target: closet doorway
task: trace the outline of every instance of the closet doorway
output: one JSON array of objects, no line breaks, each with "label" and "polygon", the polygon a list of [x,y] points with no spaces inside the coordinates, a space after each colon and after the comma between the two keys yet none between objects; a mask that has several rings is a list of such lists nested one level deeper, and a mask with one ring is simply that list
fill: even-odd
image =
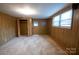
[{"label": "closet doorway", "polygon": [[28,34],[28,27],[27,20],[20,20],[20,35],[25,36],[29,35]]}]

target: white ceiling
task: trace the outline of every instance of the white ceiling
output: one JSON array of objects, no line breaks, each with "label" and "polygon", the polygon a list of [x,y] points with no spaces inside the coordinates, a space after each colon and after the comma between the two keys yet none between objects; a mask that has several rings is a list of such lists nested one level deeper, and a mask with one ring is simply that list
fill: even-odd
[{"label": "white ceiling", "polygon": [[36,15],[30,15],[34,18],[46,18],[52,15],[61,9],[68,4],[62,3],[0,3],[0,11],[8,14],[12,16],[19,17],[27,17],[27,15],[22,15],[24,14],[19,13],[15,10],[17,10],[17,8],[21,8],[29,6],[38,12],[37,13]]}]

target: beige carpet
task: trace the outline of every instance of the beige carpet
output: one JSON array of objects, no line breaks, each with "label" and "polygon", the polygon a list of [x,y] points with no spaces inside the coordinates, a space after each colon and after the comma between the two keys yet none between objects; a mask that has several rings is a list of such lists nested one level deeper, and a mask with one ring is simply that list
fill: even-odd
[{"label": "beige carpet", "polygon": [[[8,42],[9,42],[0,47],[0,55],[62,55],[62,54],[65,54],[65,52],[64,51],[62,51],[62,49],[60,49],[60,47],[56,45],[56,43],[49,36],[46,35],[40,36],[40,35],[34,35],[29,37],[21,36],[21,37],[17,37]],[[51,40],[52,40],[52,43],[51,43]],[[53,44],[52,44],[53,43]]]}]

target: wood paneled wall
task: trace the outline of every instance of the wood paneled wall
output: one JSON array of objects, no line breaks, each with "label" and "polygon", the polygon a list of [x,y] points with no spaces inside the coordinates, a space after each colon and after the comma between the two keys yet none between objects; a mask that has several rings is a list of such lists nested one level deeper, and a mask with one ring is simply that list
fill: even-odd
[{"label": "wood paneled wall", "polygon": [[16,32],[18,38],[20,35],[20,20],[18,18],[16,21]]},{"label": "wood paneled wall", "polygon": [[[52,26],[52,18],[56,15],[60,13],[64,10],[66,10],[70,7],[67,7],[61,10],[53,16],[48,19],[49,20],[48,24],[49,22],[48,27],[49,25],[48,29],[49,27],[49,33],[52,38],[54,38],[54,39],[65,51],[69,54],[76,54],[77,52],[76,53],[77,45],[79,45],[79,38],[76,36],[79,36],[79,30],[78,27],[79,29],[78,24],[79,20],[78,22],[79,18],[77,20],[77,17],[79,17],[79,12],[78,11],[74,9],[73,12],[74,10],[73,17],[72,21],[73,19],[72,24],[72,29],[67,29],[63,28],[55,27]],[[78,44],[77,42],[78,40]],[[77,30],[78,30],[78,31],[77,32]],[[72,52],[72,50],[73,50],[73,51]]]},{"label": "wood paneled wall", "polygon": [[28,26],[27,24],[28,28],[28,36],[31,36],[33,34],[32,31],[32,18],[28,18],[27,22],[28,20]]},{"label": "wood paneled wall", "polygon": [[[33,28],[33,34],[39,34],[43,35],[44,34],[48,34],[48,28],[47,24],[48,20],[46,19],[33,19],[33,24],[35,20],[36,21],[38,22],[38,26],[32,26]],[[42,22],[46,22],[46,26],[42,26]]]},{"label": "wood paneled wall", "polygon": [[77,53],[79,56],[79,7],[78,5],[78,9],[74,10],[76,11],[76,15],[77,25],[77,34],[76,32],[77,36],[77,43],[76,41],[77,47]]},{"label": "wood paneled wall", "polygon": [[6,14],[0,12],[0,45],[1,45],[8,41],[12,38],[16,36],[16,19],[13,17]]}]

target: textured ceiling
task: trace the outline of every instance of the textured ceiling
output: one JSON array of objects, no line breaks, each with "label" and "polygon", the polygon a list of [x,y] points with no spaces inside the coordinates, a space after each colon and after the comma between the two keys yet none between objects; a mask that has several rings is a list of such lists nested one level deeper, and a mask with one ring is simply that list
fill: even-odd
[{"label": "textured ceiling", "polygon": [[16,12],[17,8],[22,8],[28,6],[29,6],[38,12],[36,15],[31,15],[31,17],[36,18],[46,18],[52,15],[61,9],[68,4],[62,3],[0,3],[0,11],[8,14],[12,16],[19,17],[27,17],[27,15],[24,15],[20,13]]}]

